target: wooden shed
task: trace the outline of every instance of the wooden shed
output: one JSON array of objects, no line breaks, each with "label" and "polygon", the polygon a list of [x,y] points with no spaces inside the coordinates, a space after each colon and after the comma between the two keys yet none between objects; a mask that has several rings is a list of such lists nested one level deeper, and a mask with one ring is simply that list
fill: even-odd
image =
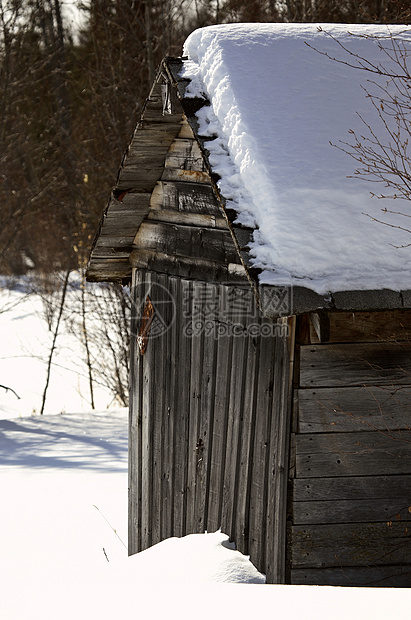
[{"label": "wooden shed", "polygon": [[227,207],[206,146],[211,137],[200,134],[197,111],[209,103],[205,97],[186,97],[188,82],[180,76],[184,59],[168,58],[163,61],[124,159],[92,250],[88,270],[88,280],[130,282],[133,300],[129,464],[129,554],[133,554],[169,537],[222,529],[266,576],[269,583],[409,587],[411,581],[411,293],[386,289],[333,291],[323,296],[304,286],[261,285],[248,248],[254,229],[235,222],[237,214]]}]

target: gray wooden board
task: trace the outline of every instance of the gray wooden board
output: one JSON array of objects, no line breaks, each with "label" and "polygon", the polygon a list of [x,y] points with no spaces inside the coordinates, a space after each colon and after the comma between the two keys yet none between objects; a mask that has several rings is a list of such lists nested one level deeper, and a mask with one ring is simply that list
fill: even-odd
[{"label": "gray wooden board", "polygon": [[203,455],[204,441],[201,435],[201,393],[202,363],[204,352],[204,330],[195,330],[196,314],[196,308],[201,306],[202,294],[205,286],[200,282],[192,282],[185,290],[186,299],[185,306],[185,320],[183,328],[189,336],[191,341],[190,395],[190,413],[188,435],[187,495],[186,520],[186,528],[188,533],[196,533],[202,531],[202,520],[199,510],[200,503],[197,499],[200,488],[196,486],[201,479],[203,463]]},{"label": "gray wooden board", "polygon": [[[249,544],[250,490],[252,475],[251,465],[253,461],[255,422],[257,393],[258,385],[257,378],[259,370],[259,351],[260,343],[258,339],[248,335],[248,353],[246,363],[243,410],[241,441],[238,467],[238,486],[237,515],[235,523],[235,539],[238,550],[245,554],[249,554]],[[246,317],[246,325],[249,326],[253,321],[252,317]]]},{"label": "gray wooden board", "polygon": [[149,250],[147,251],[139,251],[131,254],[130,259],[132,265],[137,268],[148,268],[154,272],[165,273],[195,280],[201,280],[211,282],[221,282],[226,283],[230,282],[240,284],[248,283],[245,272],[241,269],[231,269],[232,263],[227,264],[202,258],[196,258],[194,262],[192,257],[171,256],[165,253],[153,252]]},{"label": "gray wooden board", "polygon": [[[137,490],[137,496],[138,528],[137,533],[139,544],[139,551],[143,549],[142,526],[143,526],[142,511],[142,502],[143,490],[142,477],[143,464],[142,466],[143,452],[142,421],[143,415],[143,394],[144,372],[144,361],[138,350],[136,352],[138,359],[138,382],[136,386],[137,394],[138,411],[137,420],[137,439],[136,452],[138,485]],[[136,307],[140,304],[144,303],[144,295],[141,295],[142,286],[138,286],[140,290],[136,290],[134,296]],[[141,283],[143,282],[144,274],[138,274],[136,280]],[[139,321],[142,318],[140,314]]]},{"label": "gray wooden board", "polygon": [[149,124],[151,125],[156,124],[161,126],[165,125],[166,127],[181,123],[181,114],[163,114],[163,110],[162,103],[158,102],[153,102],[149,101],[147,106],[144,111],[142,121],[141,119],[140,123],[143,127]]},{"label": "gray wooden board", "polygon": [[[167,341],[165,353],[166,373],[166,383],[164,386],[166,393],[166,405],[164,413],[164,423],[165,431],[163,449],[164,462],[163,497],[163,537],[168,538],[175,535],[174,527],[175,479],[175,470],[176,460],[182,456],[175,453],[175,442],[177,418],[176,403],[176,399],[179,395],[178,374],[178,356],[179,352],[178,331],[178,311],[167,332]],[[176,297],[176,290],[175,281],[164,274],[164,285],[171,294],[174,300]],[[153,389],[158,389],[160,386],[153,386]]]},{"label": "gray wooden board", "polygon": [[238,255],[236,251],[229,232],[218,229],[212,229],[150,221],[145,220],[141,226],[134,241],[135,247],[142,250],[165,254],[174,257],[182,257],[191,258],[193,263],[198,259],[209,259],[225,264],[238,262]]},{"label": "gray wooden board", "polygon": [[228,230],[228,226],[226,220],[221,217],[218,218],[213,215],[207,215],[196,213],[186,213],[178,212],[174,210],[166,209],[152,208],[147,215],[147,220],[154,220],[160,222],[165,222],[202,227],[217,228]]},{"label": "gray wooden board", "polygon": [[329,322],[329,336],[330,342],[358,342],[362,341],[366,342],[396,340],[409,340],[411,332],[411,312],[407,309],[392,310],[373,312],[328,312],[326,316]]},{"label": "gray wooden board", "polygon": [[130,237],[135,235],[139,227],[145,216],[145,213],[135,212],[137,213],[123,215],[119,218],[116,214],[112,215],[110,214],[105,217],[103,225],[104,232],[101,233],[107,236],[116,236],[123,235],[126,237]]},{"label": "gray wooden board", "polygon": [[173,522],[173,535],[178,536],[186,535],[186,500],[188,445],[188,431],[190,396],[190,385],[191,343],[184,331],[184,318],[183,314],[185,282],[177,278],[169,278],[171,291],[176,305],[175,318],[171,327],[174,365],[170,370],[175,379],[174,403],[172,416],[174,420],[173,437],[173,511],[174,515]]},{"label": "gray wooden board", "polygon": [[[233,349],[230,376],[230,392],[227,413],[228,417],[226,449],[225,474],[223,493],[222,520],[221,526],[223,531],[229,535],[231,540],[234,540],[235,534],[236,519],[238,510],[238,490],[240,470],[239,464],[241,456],[241,439],[243,430],[244,404],[244,391],[247,378],[245,377],[248,346],[248,339],[244,336],[233,336]],[[233,316],[233,324],[244,324],[244,317],[241,309],[237,309]]]},{"label": "gray wooden board", "polygon": [[112,248],[121,250],[126,249],[130,252],[133,244],[134,236],[128,236],[121,232],[117,234],[112,233],[108,234],[102,233],[99,237],[97,242],[96,247],[102,248],[109,247],[111,252]]},{"label": "gray wooden board", "polygon": [[291,531],[291,569],[308,567],[317,568],[351,566],[379,566],[397,564],[411,566],[411,529],[407,522],[395,522],[391,524],[385,523],[368,523],[294,526]]},{"label": "gray wooden board", "polygon": [[370,475],[411,474],[411,430],[404,431],[392,431],[385,433],[380,431],[353,433],[345,433],[305,434],[296,436],[296,478]]},{"label": "gray wooden board", "polygon": [[260,349],[258,382],[255,407],[256,407],[254,440],[252,464],[252,476],[250,488],[250,523],[249,552],[252,562],[265,574],[265,549],[267,501],[268,473],[267,469],[268,461],[268,451],[270,443],[274,375],[274,365],[282,362],[274,358],[275,338],[260,337]]},{"label": "gray wooden board", "polygon": [[[227,445],[228,403],[230,392],[230,374],[232,359],[233,339],[225,328],[220,332],[213,333],[210,337],[215,339],[217,350],[215,373],[214,413],[212,433],[212,449],[210,465],[208,509],[207,528],[210,532],[221,528],[223,493],[223,488],[225,475],[226,449]],[[228,288],[223,286],[214,286],[215,294],[219,296],[220,306],[226,303]]]},{"label": "gray wooden board", "polygon": [[100,260],[101,263],[105,258],[110,263],[114,261],[122,262],[122,263],[127,265],[130,269],[129,261],[130,247],[124,247],[120,248],[112,247],[102,247],[96,246],[93,251],[93,264],[97,264]]},{"label": "gray wooden board", "polygon": [[[281,330],[276,336],[274,382],[273,391],[272,426],[270,438],[268,470],[267,510],[266,561],[265,569],[268,583],[285,583],[286,577],[286,539],[287,493],[289,452],[289,443],[291,420],[291,403],[293,368],[293,361],[289,354],[294,349],[295,320],[278,319],[276,328]],[[287,325],[287,334],[283,331]]]},{"label": "gray wooden board", "polygon": [[[141,550],[141,435],[141,397],[142,375],[142,361],[135,340],[131,340],[131,372],[130,379],[132,388],[130,394],[129,437],[128,477],[129,481],[128,514],[128,551],[130,555],[136,553]],[[131,326],[132,333],[136,333],[140,318],[136,311],[141,305],[140,288],[134,285],[139,282],[140,274],[135,272],[133,276],[132,296],[133,300]]]},{"label": "gray wooden board", "polygon": [[116,186],[117,190],[126,190],[131,188],[137,191],[144,192],[150,192],[154,186],[156,182],[161,176],[163,168],[162,164],[152,165],[143,169],[137,165],[125,165],[121,170],[120,178]]},{"label": "gray wooden board", "polygon": [[123,193],[124,194],[119,193],[117,198],[112,194],[109,201],[107,213],[111,215],[115,214],[120,216],[129,212],[133,212],[138,211],[142,212],[148,210],[151,196],[151,192],[136,192],[131,190]]},{"label": "gray wooden board", "polygon": [[191,127],[187,120],[187,119],[183,114],[182,118],[181,128],[177,138],[182,139],[193,140],[194,135]]},{"label": "gray wooden board", "polygon": [[120,281],[127,277],[131,277],[131,267],[128,261],[124,261],[110,260],[108,264],[106,260],[101,260],[97,261],[93,261],[93,266],[88,268],[87,273],[87,280],[91,282]]},{"label": "gray wooden board", "polygon": [[190,182],[200,184],[210,184],[210,178],[208,173],[200,171],[193,170],[179,169],[181,168],[166,167],[162,173],[161,180],[167,182]]},{"label": "gray wooden board", "polygon": [[212,215],[216,217],[222,217],[222,211],[216,200],[211,185],[197,182],[179,181],[159,181],[156,186],[151,199],[151,206],[173,210],[180,212],[187,212],[198,213],[206,215]]},{"label": "gray wooden board", "polygon": [[364,387],[303,389],[298,391],[298,432],[303,433],[326,432],[349,432],[364,431],[376,429],[382,430],[411,429],[411,388],[407,386],[393,386],[387,385],[383,387],[370,386]]},{"label": "gray wooden board", "polygon": [[401,342],[399,343],[389,343],[310,345],[301,347],[300,387],[332,387],[378,385],[392,384],[403,385],[411,385],[411,342]]},{"label": "gray wooden board", "polygon": [[[153,503],[152,493],[153,477],[153,450],[154,412],[155,404],[152,386],[155,381],[154,373],[155,367],[155,347],[149,345],[143,357],[142,412],[142,444],[141,449],[142,471],[142,489],[141,498],[142,522],[141,526],[142,546],[143,549],[150,547],[152,543]],[[148,273],[146,278],[151,277]]]},{"label": "gray wooden board", "polygon": [[296,569],[291,571],[291,584],[298,585],[321,585],[340,586],[363,587],[383,587],[406,588],[411,587],[411,566],[409,565],[401,566],[356,567],[301,569]]},{"label": "gray wooden board", "polygon": [[154,164],[155,166],[161,160],[163,165],[168,151],[168,144],[163,145],[152,141],[152,143],[144,149],[140,143],[136,149],[134,145],[129,149],[124,164],[126,166],[136,165],[144,167],[149,167]]},{"label": "gray wooden board", "polygon": [[[153,369],[154,374],[151,389],[155,403],[153,414],[154,433],[153,438],[153,482],[151,491],[153,504],[153,544],[157,544],[166,537],[169,530],[164,531],[164,516],[163,477],[168,465],[165,461],[168,446],[167,425],[166,427],[168,399],[168,375],[169,369],[167,355],[164,355],[168,346],[168,331],[159,329],[157,312],[161,313],[161,323],[167,325],[170,312],[167,302],[169,298],[167,290],[167,281],[165,275],[150,274],[150,285],[149,293],[155,312],[147,348],[155,348],[155,365]],[[160,384],[163,389],[156,389]]]},{"label": "gray wooden board", "polygon": [[[294,525],[311,524],[353,523],[360,522],[367,522],[365,523],[400,520],[398,521],[411,521],[411,495],[407,497],[403,496],[398,498],[341,500],[325,501],[327,500],[305,502],[301,501],[293,503],[292,518]],[[370,485],[373,485],[373,480],[370,476]]]},{"label": "gray wooden board", "polygon": [[202,171],[206,171],[204,159],[197,141],[193,139],[176,138],[171,144],[165,160],[165,167],[178,168],[185,170]]},{"label": "gray wooden board", "polygon": [[393,475],[389,476],[365,476],[326,478],[298,478],[293,480],[293,498],[294,502],[349,500],[370,500],[374,501],[379,500],[401,498],[410,498],[409,502],[411,506],[411,475]]},{"label": "gray wooden board", "polygon": [[[160,386],[163,393],[164,404],[162,414],[162,453],[161,457],[162,463],[161,476],[161,526],[162,540],[173,536],[173,461],[174,457],[173,448],[173,411],[175,383],[172,379],[174,379],[174,369],[172,356],[173,340],[172,324],[170,325],[169,307],[165,303],[163,309],[159,310],[162,314],[162,323],[165,327],[162,342],[158,342],[161,348],[159,352],[164,366],[164,383]],[[157,294],[160,301],[168,297],[169,289],[168,277],[164,274],[151,274],[162,288]],[[151,389],[155,392],[159,391],[160,384],[153,384]]]},{"label": "gray wooden board", "polygon": [[187,315],[187,298],[191,290],[192,282],[173,278],[179,285],[179,295],[176,310],[178,317],[178,330],[180,342],[178,361],[178,367],[183,370],[180,375],[175,407],[178,413],[178,423],[176,427],[176,457],[178,461],[176,470],[175,491],[178,496],[175,511],[179,510],[181,517],[175,517],[175,524],[176,532],[180,531],[182,536],[190,532],[187,528],[188,494],[188,475],[190,455],[190,419],[192,398],[191,389],[192,342],[190,334],[186,331]]},{"label": "gray wooden board", "polygon": [[[208,518],[210,483],[210,476],[212,464],[213,446],[213,434],[215,410],[215,403],[214,398],[216,387],[216,367],[218,347],[217,346],[217,340],[211,336],[208,336],[206,331],[204,342],[204,352],[202,372],[200,406],[200,416],[201,420],[200,429],[200,436],[203,440],[203,459],[201,465],[201,478],[197,486],[200,493],[196,501],[199,501],[198,505],[201,516],[203,530],[208,530]],[[206,283],[204,289],[206,297],[202,299],[203,307],[207,300],[213,303],[219,286],[212,284]]]}]

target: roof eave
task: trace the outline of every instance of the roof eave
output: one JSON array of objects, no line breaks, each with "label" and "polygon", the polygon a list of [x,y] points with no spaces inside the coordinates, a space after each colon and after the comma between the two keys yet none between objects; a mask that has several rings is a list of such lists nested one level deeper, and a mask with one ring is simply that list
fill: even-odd
[{"label": "roof eave", "polygon": [[359,290],[330,292],[323,296],[308,288],[300,286],[285,286],[259,285],[261,311],[264,317],[271,319],[320,311],[320,310],[354,312],[390,310],[394,310],[411,308],[411,290],[401,291],[396,291],[388,289],[374,290]]},{"label": "roof eave", "polygon": [[129,259],[133,248],[133,242],[140,225],[148,213],[151,194],[162,173],[165,158],[172,141],[180,131],[183,113],[181,105],[165,112],[164,92],[162,88],[165,77],[163,60],[150,93],[144,105],[141,117],[134,132],[129,146],[123,156],[116,183],[104,212],[97,232],[93,242],[86,274],[88,281],[106,281],[123,282],[131,279],[132,267]]}]

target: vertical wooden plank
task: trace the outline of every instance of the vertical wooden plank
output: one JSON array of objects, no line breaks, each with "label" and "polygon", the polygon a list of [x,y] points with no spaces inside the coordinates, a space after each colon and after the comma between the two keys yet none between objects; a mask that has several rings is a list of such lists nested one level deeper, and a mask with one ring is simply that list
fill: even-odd
[{"label": "vertical wooden plank", "polygon": [[186,532],[186,500],[188,452],[188,427],[190,396],[190,377],[186,375],[191,363],[190,341],[184,333],[182,311],[185,282],[178,278],[170,278],[170,289],[176,304],[176,314],[172,328],[173,364],[171,368],[172,376],[171,380],[175,382],[174,400],[172,413],[174,422],[173,433],[173,512],[174,516],[173,535],[182,537]]},{"label": "vertical wooden plank", "polygon": [[[236,523],[238,508],[238,490],[240,470],[241,446],[244,412],[244,404],[246,361],[248,353],[248,340],[241,328],[244,322],[244,312],[240,309],[233,313],[232,319],[234,328],[232,338],[232,349],[231,372],[228,379],[230,388],[227,417],[226,456],[223,495],[222,518],[221,525],[224,532],[230,536],[230,540],[235,540]],[[233,294],[236,294],[233,286]]]},{"label": "vertical wooden plank", "polygon": [[202,447],[202,459],[198,469],[198,476],[196,488],[196,501],[200,522],[200,531],[208,530],[208,517],[211,461],[213,446],[214,408],[214,400],[216,377],[215,372],[217,356],[217,341],[212,335],[212,321],[210,321],[214,306],[218,299],[219,289],[218,285],[206,283],[204,287],[205,298],[203,307],[205,312],[204,321],[204,351],[201,383],[199,440],[203,442]]},{"label": "vertical wooden plank", "polygon": [[295,317],[289,319],[279,319],[276,324],[284,331],[276,336],[275,358],[274,391],[272,422],[273,426],[271,434],[269,468],[270,476],[267,495],[267,560],[266,573],[268,583],[285,583],[286,551],[286,520],[289,452],[291,421],[292,389],[295,339]]},{"label": "vertical wooden plank", "polygon": [[[252,476],[250,492],[250,541],[249,552],[251,561],[257,566],[260,571],[266,572],[265,565],[266,561],[265,554],[267,495],[268,474],[267,470],[270,440],[272,400],[273,396],[273,376],[275,363],[274,354],[275,338],[259,335],[260,342],[259,371],[257,382],[257,392],[255,404],[255,424],[254,445],[252,461]],[[273,324],[263,320],[260,324],[260,330],[263,325],[272,328]]]},{"label": "vertical wooden plank", "polygon": [[[143,364],[135,338],[131,337],[131,362],[129,424],[128,473],[129,484],[128,511],[128,553],[131,555],[141,550],[141,428],[141,389]],[[142,299],[140,294],[142,289],[137,285],[143,276],[138,270],[133,270],[131,295],[132,299],[131,334],[136,334],[140,325]]]},{"label": "vertical wooden plank", "polygon": [[[247,354],[244,358],[245,375],[244,390],[243,416],[242,429],[239,450],[238,475],[238,496],[236,509],[237,515],[235,526],[235,539],[238,550],[245,554],[249,554],[249,544],[250,490],[252,474],[252,466],[254,439],[256,407],[259,365],[259,350],[260,344],[259,339],[251,335],[248,330],[247,337]],[[252,317],[245,317],[244,326],[247,330],[252,322]]]},{"label": "vertical wooden plank", "polygon": [[[165,357],[162,353],[167,339],[166,326],[169,319],[169,311],[167,307],[169,296],[167,292],[167,278],[163,275],[153,273],[151,277],[150,296],[156,312],[160,316],[156,316],[148,346],[155,348],[155,366],[152,370],[153,381],[151,387],[153,398],[152,420],[153,430],[152,490],[152,544],[156,544],[164,539],[162,528],[163,501],[162,492],[162,480],[164,464],[164,445],[165,441],[164,432],[165,391],[164,387],[167,383],[167,369]],[[164,329],[158,329],[159,324],[164,324]]]},{"label": "vertical wooden plank", "polygon": [[[166,371],[167,379],[167,384],[166,391],[167,395],[166,410],[165,414],[166,418],[166,430],[163,447],[163,452],[166,457],[166,471],[165,484],[166,492],[165,497],[166,501],[163,510],[166,520],[166,527],[164,533],[164,538],[174,536],[174,511],[175,491],[174,487],[175,467],[176,459],[180,456],[175,454],[176,418],[176,401],[178,389],[177,385],[179,345],[178,338],[178,318],[176,315],[167,332],[167,343],[166,347],[167,355],[167,367]],[[176,290],[176,283],[175,279],[171,277],[167,277],[167,287],[173,299],[175,300]]]},{"label": "vertical wooden plank", "polygon": [[[164,404],[162,414],[162,470],[161,493],[161,525],[162,539],[170,538],[173,534],[173,490],[172,486],[173,466],[173,416],[175,385],[173,379],[174,374],[173,370],[173,355],[172,351],[175,326],[172,324],[165,332],[163,337],[161,354],[164,361],[164,374],[165,380],[163,384],[153,386],[154,391],[160,389],[163,391]],[[162,275],[159,281],[163,288],[164,296],[169,290],[169,279],[166,275]]]},{"label": "vertical wooden plank", "polygon": [[216,358],[215,379],[214,414],[211,459],[210,464],[210,481],[207,528],[210,531],[215,531],[221,527],[223,496],[223,489],[225,473],[225,462],[227,443],[227,432],[230,390],[230,382],[233,345],[230,324],[227,319],[227,311],[229,300],[229,288],[222,285],[219,288],[219,306],[218,315],[213,332],[209,337],[214,338],[217,349]]},{"label": "vertical wooden plank", "polygon": [[186,504],[186,533],[196,533],[201,531],[201,519],[198,511],[197,492],[197,482],[202,472],[203,446],[203,439],[200,435],[202,363],[204,351],[204,331],[202,327],[200,311],[203,295],[204,283],[194,281],[186,291],[185,308],[186,319],[184,328],[190,340],[191,346],[190,393],[190,407],[188,437],[187,489]]},{"label": "vertical wooden plank", "polygon": [[[152,387],[154,380],[153,374],[155,366],[155,347],[149,343],[143,357],[142,388],[142,403],[141,458],[142,465],[141,474],[141,544],[142,550],[152,546],[152,493],[153,479],[152,475],[153,469],[153,421],[152,412],[154,408],[153,392]],[[146,273],[146,283],[151,282],[151,273]],[[146,294],[144,285],[142,287]]]},{"label": "vertical wooden plank", "polygon": [[191,412],[192,391],[191,386],[191,371],[192,361],[191,357],[192,351],[192,335],[186,331],[186,317],[183,312],[186,312],[186,299],[189,298],[192,290],[192,281],[184,280],[181,285],[181,306],[180,310],[181,314],[180,326],[182,342],[182,362],[181,367],[185,367],[185,372],[181,374],[184,391],[184,444],[183,448],[184,452],[184,461],[182,467],[182,472],[181,485],[183,518],[182,525],[182,536],[191,532],[187,529],[187,515],[188,503],[187,499],[188,489],[188,477],[190,453],[190,426],[191,422],[190,418]]}]

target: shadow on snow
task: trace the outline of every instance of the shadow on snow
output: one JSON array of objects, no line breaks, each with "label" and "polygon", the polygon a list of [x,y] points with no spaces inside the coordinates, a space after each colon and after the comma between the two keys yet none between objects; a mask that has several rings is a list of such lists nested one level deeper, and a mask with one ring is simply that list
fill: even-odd
[{"label": "shadow on snow", "polygon": [[125,420],[113,420],[109,417],[105,421],[103,416],[96,420],[82,420],[81,416],[73,418],[69,416],[45,416],[44,418],[10,419],[0,420],[0,466],[5,467],[18,466],[30,468],[41,468],[78,469],[109,472],[127,471],[127,424]]}]

